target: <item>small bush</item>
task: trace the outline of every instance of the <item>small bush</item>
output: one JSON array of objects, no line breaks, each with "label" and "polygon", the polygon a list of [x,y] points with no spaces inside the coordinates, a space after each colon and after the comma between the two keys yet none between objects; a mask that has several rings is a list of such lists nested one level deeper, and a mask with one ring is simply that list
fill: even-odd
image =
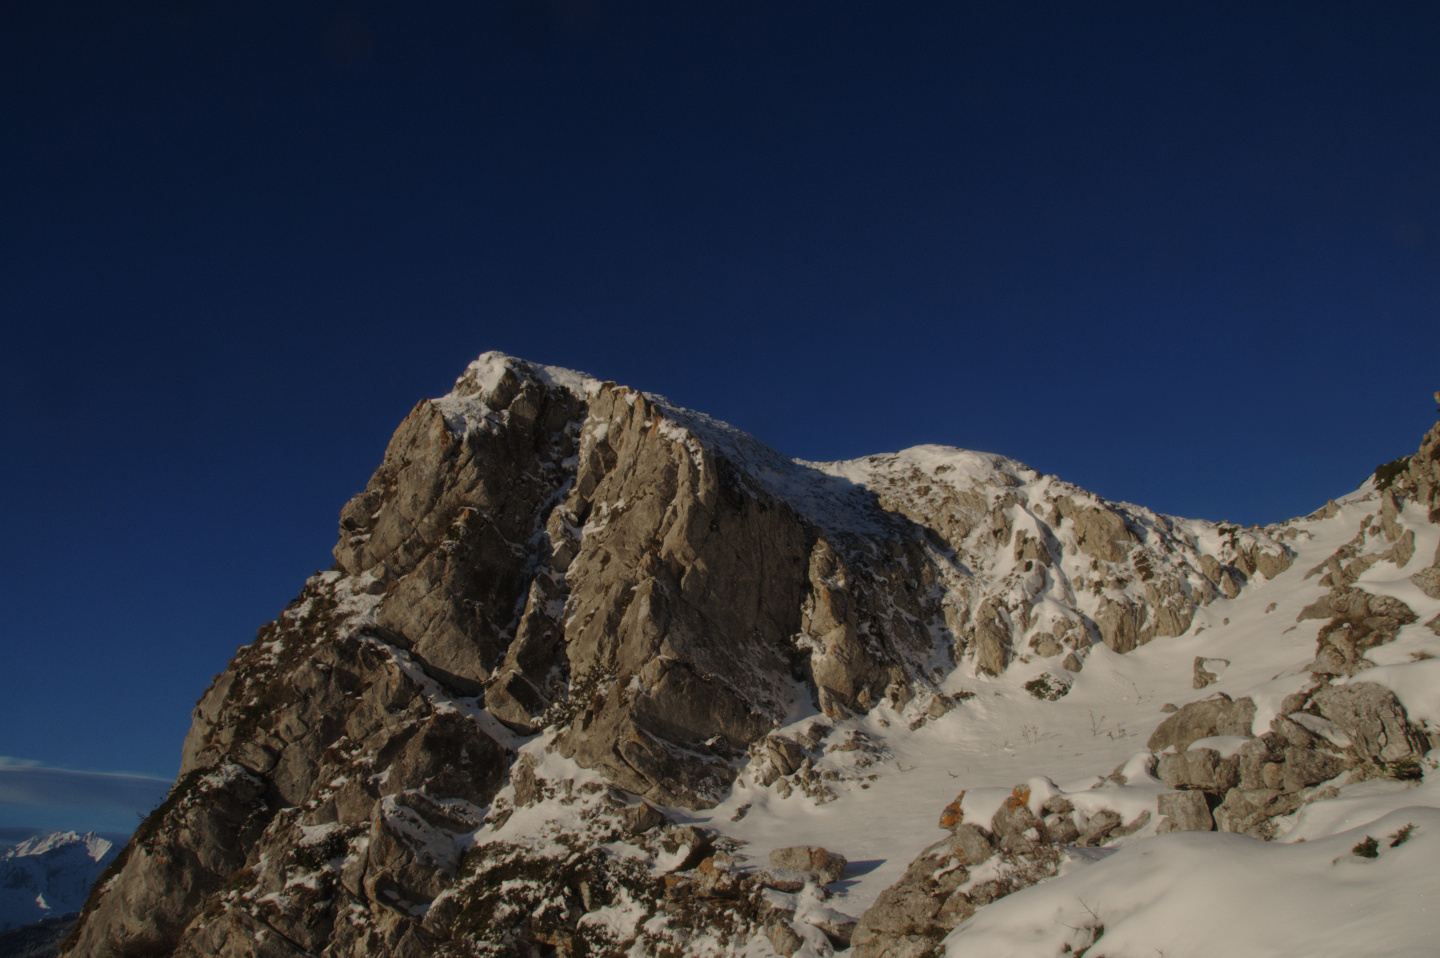
[{"label": "small bush", "polygon": [[1417,781],[1423,778],[1423,770],[1420,764],[1413,759],[1403,759],[1395,762],[1389,763],[1384,767],[1386,776],[1398,781]]},{"label": "small bush", "polygon": [[1352,848],[1352,854],[1367,859],[1374,859],[1378,857],[1378,842],[1372,837],[1366,835],[1366,838]]},{"label": "small bush", "polygon": [[1389,836],[1390,839],[1389,846],[1393,848],[1403,844],[1408,841],[1415,829],[1414,823],[1409,823]]},{"label": "small bush", "polygon": [[1055,679],[1047,673],[1038,676],[1023,685],[1024,689],[1037,699],[1049,701],[1054,701],[1065,695],[1069,690],[1069,685]]},{"label": "small bush", "polygon": [[1384,490],[1389,488],[1397,477],[1407,468],[1411,460],[1411,456],[1403,456],[1390,462],[1377,466],[1374,472],[1374,484],[1377,490]]}]

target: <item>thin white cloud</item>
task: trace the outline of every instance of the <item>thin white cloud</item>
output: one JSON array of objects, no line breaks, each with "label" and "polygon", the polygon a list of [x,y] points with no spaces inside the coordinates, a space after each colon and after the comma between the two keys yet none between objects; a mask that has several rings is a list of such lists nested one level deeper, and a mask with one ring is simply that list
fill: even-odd
[{"label": "thin white cloud", "polygon": [[133,774],[82,772],[48,767],[37,763],[0,756],[0,805],[37,806],[74,806],[147,812],[163,799],[172,783],[168,780]]},{"label": "thin white cloud", "polygon": [[42,763],[32,760],[24,759],[8,756],[0,755],[0,768],[9,767],[42,767]]}]

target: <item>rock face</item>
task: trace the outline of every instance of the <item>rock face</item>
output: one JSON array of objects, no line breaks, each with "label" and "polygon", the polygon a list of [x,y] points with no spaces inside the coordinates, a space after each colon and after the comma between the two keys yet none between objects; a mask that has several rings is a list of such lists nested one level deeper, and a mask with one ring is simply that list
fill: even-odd
[{"label": "rock face", "polygon": [[[853,752],[855,770],[889,759],[883,746],[834,723],[887,702],[914,729],[957,707],[938,683],[957,669],[975,677],[1026,667],[1053,699],[1065,694],[1097,642],[1120,654],[1189,629],[1198,608],[1287,571],[1294,533],[1180,520],[1108,501],[1001,457],[930,446],[843,463],[798,463],[717,421],[616,384],[489,353],[468,368],[448,396],[419,403],[397,430],[369,484],[342,509],[334,569],[309,579],[299,597],[218,675],[196,705],[177,783],[99,884],[64,949],[71,956],[329,956],[702,954],[763,936],[784,954],[854,945],[857,956],[922,954],[978,906],[1055,873],[1061,844],[1096,845],[1142,828],[1149,819],[1031,804],[1020,792],[984,826],[954,821],[953,837],[927,851],[859,923],[820,904],[846,860],[817,847],[787,848],[764,874],[743,869],[725,838],[671,821],[674,810],[712,808],[743,774],[781,797],[835,798],[815,763],[824,751]],[[1318,782],[1360,759],[1319,746],[1295,721],[1239,756],[1190,746],[1202,737],[1251,736],[1254,703],[1217,698],[1182,708],[1150,740],[1174,794],[1157,811],[1177,829],[1252,828],[1294,782]],[[1420,748],[1401,711],[1359,684],[1314,697],[1317,710],[1354,738],[1365,761],[1393,761]],[[1345,556],[1325,568],[1332,594],[1313,614],[1334,619],[1339,675],[1410,618],[1354,587]],[[1435,500],[1434,441],[1397,481],[1395,494]],[[808,731],[775,734],[799,704],[819,711]],[[1007,864],[997,875],[971,874],[994,854]],[[547,770],[546,762],[571,762],[566,777]]]}]

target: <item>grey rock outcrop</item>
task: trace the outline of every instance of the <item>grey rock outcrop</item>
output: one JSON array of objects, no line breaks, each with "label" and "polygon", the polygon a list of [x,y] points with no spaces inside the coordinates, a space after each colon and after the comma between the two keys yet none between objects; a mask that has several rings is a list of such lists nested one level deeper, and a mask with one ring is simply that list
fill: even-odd
[{"label": "grey rock outcrop", "polygon": [[812,846],[792,846],[772,851],[768,859],[772,867],[813,876],[812,880],[819,884],[828,884],[839,880],[847,864],[847,860],[843,856],[830,852],[824,848]]},{"label": "grey rock outcrop", "polygon": [[1216,736],[1249,736],[1256,712],[1254,702],[1247,698],[1232,700],[1227,696],[1221,695],[1213,698],[1188,704],[1172,714],[1159,725],[1149,738],[1147,746],[1151,752],[1161,752],[1172,746],[1183,753],[1196,740]]},{"label": "grey rock outcrop", "polygon": [[[1357,682],[1336,686],[1327,682],[1286,697],[1282,711],[1261,734],[1252,734],[1254,707],[1246,698],[1233,702],[1223,697],[1190,704],[1171,714],[1152,735],[1150,748],[1160,750],[1155,773],[1167,784],[1182,791],[1160,796],[1161,832],[1185,830],[1216,828],[1268,840],[1276,834],[1276,819],[1294,812],[1312,798],[1317,787],[1349,772],[1362,778],[1388,774],[1417,774],[1419,759],[1431,745],[1424,731],[1409,723],[1404,709],[1392,691],[1375,683]],[[1216,734],[1244,739],[1224,755],[1219,750],[1193,744]]]},{"label": "grey rock outcrop", "polygon": [[1193,669],[1193,688],[1200,689],[1207,687],[1215,682],[1219,676],[1219,672],[1231,663],[1226,659],[1208,659],[1202,656],[1198,656],[1194,658]]},{"label": "grey rock outcrop", "polygon": [[1428,512],[1429,522],[1440,521],[1440,483],[1440,422],[1427,432],[1416,453],[1408,457],[1403,468],[1391,480],[1390,489],[1399,496],[1414,502]]},{"label": "grey rock outcrop", "polygon": [[[959,798],[942,813],[941,822],[952,830],[951,836],[928,847],[910,863],[903,878],[881,893],[871,907],[858,920],[851,940],[854,958],[912,958],[932,954],[945,935],[985,905],[1057,874],[1061,855],[1049,828],[1029,809],[1030,788],[1020,784],[996,812],[988,828],[958,821]],[[999,854],[1000,867],[982,872],[988,878],[971,873]],[[1057,819],[1062,815],[1057,811],[1048,816]]]},{"label": "grey rock outcrop", "polygon": [[1188,748],[1177,753],[1166,753],[1159,756],[1157,766],[1157,776],[1172,788],[1199,789],[1212,792],[1223,793],[1238,784],[1240,779],[1240,761],[1237,755],[1223,758],[1217,750],[1209,748]]},{"label": "grey rock outcrop", "polygon": [[1316,658],[1312,668],[1317,674],[1352,676],[1365,665],[1364,654],[1370,650],[1393,640],[1401,627],[1416,620],[1416,615],[1403,601],[1387,595],[1374,595],[1360,588],[1336,586],[1328,594],[1302,610],[1297,620],[1330,618],[1318,633]]},{"label": "grey rock outcrop", "polygon": [[1173,831],[1210,831],[1215,829],[1214,819],[1202,793],[1195,791],[1180,791],[1163,794],[1157,800],[1158,811],[1162,818],[1157,827],[1157,832],[1162,834]]},{"label": "grey rock outcrop", "polygon": [[1430,598],[1440,599],[1440,544],[1437,544],[1436,555],[1431,565],[1411,575],[1411,582]]},{"label": "grey rock outcrop", "polygon": [[1350,737],[1355,749],[1361,757],[1377,763],[1390,763],[1408,759],[1417,759],[1429,750],[1429,743],[1426,737],[1408,722],[1405,710],[1391,690],[1371,682],[1357,682],[1342,686],[1327,686],[1315,691],[1314,700],[1321,713]]}]

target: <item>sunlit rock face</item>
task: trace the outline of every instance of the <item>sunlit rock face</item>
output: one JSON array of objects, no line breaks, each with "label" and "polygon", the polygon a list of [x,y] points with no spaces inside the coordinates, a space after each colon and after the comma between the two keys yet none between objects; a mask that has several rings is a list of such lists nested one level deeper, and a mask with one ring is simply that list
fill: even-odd
[{"label": "sunlit rock face", "polygon": [[[822,904],[835,877],[782,866],[757,872],[740,832],[774,801],[839,807],[878,787],[905,735],[990,721],[972,685],[1060,709],[1091,663],[1199,631],[1208,608],[1293,579],[1317,594],[1311,617],[1334,619],[1312,667],[1317,682],[1344,681],[1413,620],[1368,587],[1356,560],[1377,553],[1365,541],[1306,580],[1292,564],[1314,534],[1298,523],[1250,529],[1175,518],[1108,501],[1003,457],[931,445],[837,464],[792,461],[728,425],[622,386],[492,353],[470,365],[447,396],[419,403],[397,430],[369,484],[343,508],[333,570],[310,578],[295,601],[234,658],[196,705],[178,782],[94,893],[65,953],[89,956],[742,954],[747,947],[823,954],[862,934],[861,954],[899,954],[904,941],[932,946],[980,907],[1058,873],[1066,842],[1092,845],[1229,821],[1270,838],[1267,789],[1288,796],[1344,771],[1423,756],[1428,743],[1392,694],[1320,693],[1297,702],[1362,744],[1338,747],[1291,722],[1248,751],[1129,764],[1129,777],[1188,791],[1140,815],[1055,794],[1019,799],[921,856],[880,914]],[[1434,505],[1436,433],[1374,506],[1390,564],[1405,565],[1416,548],[1411,514]],[[1253,739],[1254,702],[1182,710],[1161,750],[1215,736]],[[984,878],[980,847],[1014,857],[1025,875]],[[1199,657],[1195,685],[1226,681],[1231,659]],[[845,865],[842,833],[805,854]]]}]

